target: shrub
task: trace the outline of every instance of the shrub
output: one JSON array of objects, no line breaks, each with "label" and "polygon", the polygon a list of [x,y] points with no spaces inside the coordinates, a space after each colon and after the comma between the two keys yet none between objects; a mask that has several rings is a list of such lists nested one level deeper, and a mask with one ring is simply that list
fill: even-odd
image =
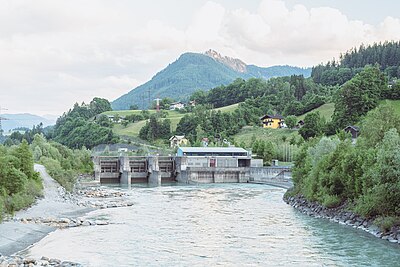
[{"label": "shrub", "polygon": [[336,207],[340,205],[342,201],[340,197],[336,195],[325,195],[323,198],[323,200],[322,205],[323,205],[328,208],[332,208]]},{"label": "shrub", "polygon": [[400,217],[396,217],[390,216],[386,217],[380,216],[374,220],[374,224],[378,226],[383,232],[387,232],[391,230],[392,227],[396,226],[400,226]]}]

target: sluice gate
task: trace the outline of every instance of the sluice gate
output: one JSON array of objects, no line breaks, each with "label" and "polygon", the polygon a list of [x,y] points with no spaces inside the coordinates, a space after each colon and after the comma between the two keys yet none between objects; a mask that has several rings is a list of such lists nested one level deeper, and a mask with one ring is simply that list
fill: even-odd
[{"label": "sluice gate", "polygon": [[104,156],[93,157],[95,168],[95,179],[100,182],[106,184],[128,184],[126,185],[137,183],[149,183],[158,185],[165,181],[175,181],[175,163],[173,157],[158,157],[156,156],[152,157],[130,156],[114,157]]},{"label": "sluice gate", "polygon": [[252,159],[250,154],[245,151],[238,148],[180,148],[176,156],[122,156],[118,157],[106,156],[97,156],[93,158],[95,169],[95,179],[101,183],[110,183],[128,185],[139,183],[147,183],[151,185],[159,185],[163,182],[200,183],[245,183],[259,180],[267,178],[280,178],[285,179],[289,170],[287,168],[265,167],[251,167],[259,164],[258,161]]}]

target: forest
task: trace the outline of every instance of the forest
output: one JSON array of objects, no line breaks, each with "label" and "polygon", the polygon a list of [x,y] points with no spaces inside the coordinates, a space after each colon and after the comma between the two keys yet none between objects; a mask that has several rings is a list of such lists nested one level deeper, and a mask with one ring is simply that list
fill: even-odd
[{"label": "forest", "polygon": [[95,98],[88,104],[82,103],[82,106],[76,103],[73,108],[59,118],[58,118],[55,126],[47,135],[48,138],[67,146],[70,148],[80,148],[82,147],[91,148],[99,144],[109,143],[113,143],[117,142],[119,138],[112,132],[112,124],[106,116],[99,116],[97,120],[95,116],[107,111],[112,110],[111,105],[107,99]]},{"label": "forest", "polygon": [[354,48],[341,55],[337,61],[334,59],[325,64],[321,64],[313,67],[311,77],[317,83],[324,85],[342,85],[353,77],[363,69],[367,65],[373,65],[378,64],[381,71],[387,76],[390,81],[397,78],[400,78],[400,41],[395,42],[376,43],[367,46],[362,45],[358,48]]}]

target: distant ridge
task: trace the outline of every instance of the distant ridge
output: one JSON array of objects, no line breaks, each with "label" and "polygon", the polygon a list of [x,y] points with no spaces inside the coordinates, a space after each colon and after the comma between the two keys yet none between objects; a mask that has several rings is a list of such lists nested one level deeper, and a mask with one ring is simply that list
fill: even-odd
[{"label": "distant ridge", "polygon": [[210,49],[204,53],[184,53],[174,62],[170,64],[164,69],[156,74],[152,79],[144,84],[139,86],[112,102],[112,106],[114,110],[124,110],[129,109],[131,105],[137,104],[140,109],[147,109],[152,101],[156,98],[170,97],[176,100],[186,100],[195,91],[199,89],[206,90],[222,85],[229,84],[237,78],[247,79],[252,77],[268,79],[272,77],[277,77],[293,75],[302,75],[308,78],[311,74],[311,68],[302,68],[290,66],[276,66],[264,68],[253,65],[248,65],[241,60],[221,55],[216,51]]},{"label": "distant ridge", "polygon": [[26,113],[22,113],[24,114],[1,114],[2,117],[8,119],[2,121],[2,130],[3,128],[5,134],[9,131],[16,128],[23,127],[29,128],[31,129],[32,127],[42,123],[44,127],[49,126],[55,124],[56,119],[48,119],[37,115]]}]

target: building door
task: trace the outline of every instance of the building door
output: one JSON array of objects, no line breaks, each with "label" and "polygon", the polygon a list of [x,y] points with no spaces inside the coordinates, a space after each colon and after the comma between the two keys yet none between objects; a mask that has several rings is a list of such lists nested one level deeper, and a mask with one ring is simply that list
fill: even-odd
[{"label": "building door", "polygon": [[215,158],[211,158],[210,161],[210,167],[216,167],[216,159]]}]

